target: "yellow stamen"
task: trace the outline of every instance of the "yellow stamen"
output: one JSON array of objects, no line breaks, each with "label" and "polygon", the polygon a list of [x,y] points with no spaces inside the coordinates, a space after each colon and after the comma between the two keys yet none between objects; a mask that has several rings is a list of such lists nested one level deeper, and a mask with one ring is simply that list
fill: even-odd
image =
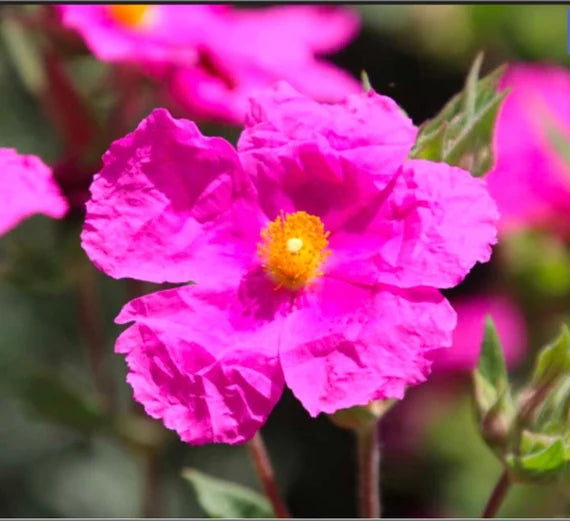
[{"label": "yellow stamen", "polygon": [[126,26],[133,28],[140,27],[144,22],[146,16],[151,7],[150,5],[136,4],[116,4],[109,6],[109,11],[114,20]]},{"label": "yellow stamen", "polygon": [[261,240],[258,246],[258,253],[262,260],[264,268],[271,278],[278,283],[278,287],[284,286],[292,290],[297,290],[305,286],[317,277],[322,275],[322,266],[331,252],[327,249],[329,232],[325,232],[323,223],[320,218],[302,211],[298,211],[291,214],[282,214],[264,228],[261,232]]}]

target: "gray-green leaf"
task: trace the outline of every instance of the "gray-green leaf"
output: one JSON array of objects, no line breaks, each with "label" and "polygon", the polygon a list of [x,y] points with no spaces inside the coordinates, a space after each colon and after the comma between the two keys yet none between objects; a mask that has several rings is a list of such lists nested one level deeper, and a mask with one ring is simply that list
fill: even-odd
[{"label": "gray-green leaf", "polygon": [[241,485],[212,477],[194,469],[184,469],[182,475],[194,489],[199,504],[208,516],[214,518],[269,518],[274,516],[270,503],[265,497],[258,493]]},{"label": "gray-green leaf", "polygon": [[482,79],[478,78],[483,57],[480,52],[476,58],[468,74],[463,90],[452,98],[444,107],[436,117],[422,125],[415,145],[410,153],[410,157],[441,161],[468,169],[476,177],[483,175],[492,165],[493,160],[491,145],[493,128],[500,105],[509,91],[497,92],[497,86],[505,67],[500,67]]},{"label": "gray-green leaf", "polygon": [[545,385],[554,380],[563,374],[570,371],[570,332],[565,324],[563,324],[559,335],[554,341],[542,348],[537,356],[533,373],[532,382],[535,386]]}]

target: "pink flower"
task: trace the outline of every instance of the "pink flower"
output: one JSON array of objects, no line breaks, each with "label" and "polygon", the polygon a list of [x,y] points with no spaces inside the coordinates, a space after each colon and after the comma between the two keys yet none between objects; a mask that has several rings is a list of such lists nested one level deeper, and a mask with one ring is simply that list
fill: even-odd
[{"label": "pink flower", "polygon": [[31,155],[22,155],[10,148],[0,148],[0,192],[1,196],[0,213],[0,234],[4,234],[26,218],[36,214],[43,214],[50,217],[57,218],[63,217],[67,211],[68,205],[60,193],[52,175],[51,169],[44,164],[38,157]]},{"label": "pink flower", "polygon": [[85,41],[91,52],[100,60],[114,62],[146,63],[151,62],[195,62],[198,58],[198,46],[207,44],[221,33],[221,15],[230,8],[222,5],[146,5],[124,4],[108,5],[98,4],[90,5],[68,4],[57,6],[63,25],[77,31]]},{"label": "pink flower", "polygon": [[542,65],[516,64],[509,67],[499,87],[512,89],[500,110],[494,134],[495,165],[487,176],[489,190],[497,202],[501,216],[500,227],[507,232],[530,226],[547,226],[568,232],[568,215],[570,211],[570,162],[555,146],[549,132],[553,127],[567,142],[566,147],[570,151],[570,72],[560,67]]},{"label": "pink flower", "polygon": [[91,5],[65,5],[59,7],[64,24],[79,31],[94,54],[101,60],[140,63],[147,72],[168,86],[169,94],[193,117],[241,124],[247,109],[249,96],[258,90],[270,87],[279,80],[285,80],[302,92],[320,101],[334,102],[342,100],[347,94],[360,92],[360,84],[351,75],[317,57],[340,49],[356,34],[359,24],[358,16],[348,9],[326,6],[277,6],[261,9],[234,9],[229,6],[211,5]]},{"label": "pink flower", "polygon": [[429,371],[428,351],[450,345],[456,315],[437,289],[459,283],[476,261],[488,261],[496,235],[497,211],[482,182],[457,167],[406,158],[418,131],[392,100],[373,93],[350,96],[342,105],[321,105],[299,94],[285,83],[253,100],[237,150],[222,139],[202,136],[193,122],[173,119],[165,109],[155,110],[134,132],[112,144],[93,183],[82,238],[84,250],[99,268],[113,277],[131,277],[154,282],[196,283],[140,297],[127,304],[117,318],[117,323],[135,322],[117,340],[116,351],[126,355],[134,396],[151,416],[160,419],[189,443],[244,442],[264,423],[286,384],[313,416],[387,397],[402,397],[406,386],[423,381]]},{"label": "pink flower", "polygon": [[517,365],[523,358],[526,352],[526,325],[523,315],[516,305],[506,296],[479,295],[454,299],[452,303],[457,315],[457,326],[453,334],[453,343],[451,349],[433,351],[434,371],[471,371],[477,366],[484,330],[485,316],[490,315],[494,321],[503,347],[507,366],[511,368]]}]

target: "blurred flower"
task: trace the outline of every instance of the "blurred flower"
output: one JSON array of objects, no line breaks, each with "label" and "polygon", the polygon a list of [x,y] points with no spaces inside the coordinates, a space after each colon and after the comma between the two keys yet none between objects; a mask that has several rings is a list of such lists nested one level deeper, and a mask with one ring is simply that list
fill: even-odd
[{"label": "blurred flower", "polygon": [[198,282],[134,299],[117,316],[117,323],[135,322],[117,340],[116,351],[126,355],[134,396],[151,416],[160,419],[189,443],[244,442],[263,424],[287,384],[312,416],[388,397],[402,398],[406,386],[423,381],[429,372],[428,350],[449,346],[456,315],[437,289],[456,285],[477,261],[488,261],[496,235],[497,211],[482,182],[457,167],[420,160],[406,161],[418,130],[391,99],[371,93],[354,95],[339,105],[322,105],[303,96],[284,83],[253,100],[237,150],[221,138],[204,137],[191,121],[173,119],[165,109],[156,109],[134,132],[112,144],[92,185],[82,237],[83,248],[98,267],[115,278],[128,277],[157,282]]},{"label": "blurred flower", "polygon": [[500,110],[494,134],[495,165],[487,176],[489,190],[497,202],[501,214],[500,227],[506,232],[514,231],[522,228],[544,226],[567,234],[569,230],[570,198],[570,72],[560,67],[530,64],[516,64],[509,67],[501,81],[500,87],[512,89]]},{"label": "blurred flower", "polygon": [[508,367],[513,367],[522,360],[526,352],[526,325],[524,317],[516,305],[505,295],[479,295],[452,299],[453,307],[457,314],[457,326],[453,334],[453,343],[450,349],[434,351],[433,355],[434,363],[434,371],[471,371],[477,366],[483,335],[485,318],[488,314],[493,318],[503,347],[506,361]]},{"label": "blurred flower", "polygon": [[63,217],[67,211],[68,207],[67,203],[61,194],[53,178],[51,169],[47,166],[36,156],[18,154],[16,150],[9,148],[0,148],[0,192],[1,196],[0,213],[0,234],[4,234],[26,218],[36,214],[43,214],[50,217],[57,218]]},{"label": "blurred flower", "polygon": [[218,5],[145,5],[127,4],[105,5],[80,5],[69,4],[57,6],[64,26],[77,30],[93,54],[100,60],[114,62],[144,63],[153,62],[196,62],[198,58],[198,45],[207,45],[220,35],[222,15],[230,6]]},{"label": "blurred flower", "polygon": [[99,59],[120,62],[134,62],[142,65],[146,72],[165,84],[170,95],[193,117],[242,124],[248,105],[248,97],[258,90],[270,87],[279,80],[286,80],[301,92],[320,101],[333,102],[341,101],[347,94],[361,91],[360,83],[347,73],[317,56],[338,51],[354,36],[360,24],[356,12],[343,8],[324,6],[277,6],[260,9],[236,9],[226,5],[196,5],[60,5],[63,24],[80,32],[91,50]]}]

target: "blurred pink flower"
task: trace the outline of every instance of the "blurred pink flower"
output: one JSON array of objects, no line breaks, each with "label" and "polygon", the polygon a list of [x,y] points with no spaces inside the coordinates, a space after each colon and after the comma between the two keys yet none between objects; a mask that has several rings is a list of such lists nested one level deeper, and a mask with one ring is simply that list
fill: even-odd
[{"label": "blurred pink flower", "polygon": [[323,54],[338,51],[355,35],[359,27],[359,19],[355,12],[345,8],[326,6],[276,6],[260,9],[236,9],[228,5],[195,5],[59,5],[63,23],[79,32],[93,53],[101,60],[139,63],[150,74],[166,85],[169,93],[193,118],[209,119],[242,124],[248,105],[248,98],[258,90],[270,87],[280,80],[285,80],[305,94],[319,101],[340,102],[347,94],[361,91],[360,83],[346,72],[317,57]]},{"label": "blurred pink flower", "polygon": [[506,295],[480,295],[452,299],[452,305],[457,314],[457,326],[453,334],[453,343],[450,349],[434,351],[432,355],[434,362],[434,371],[472,371],[476,366],[478,361],[484,329],[485,315],[490,315],[494,321],[503,347],[507,366],[512,368],[522,361],[526,352],[526,323],[522,313],[515,304]]},{"label": "blurred pink flower", "polygon": [[63,217],[67,211],[68,207],[67,203],[61,194],[53,178],[51,169],[47,166],[36,156],[19,154],[12,148],[0,148],[0,234],[4,234],[26,218],[36,214],[43,214],[50,217],[57,218]]},{"label": "blurred pink flower", "polygon": [[497,202],[501,216],[500,228],[507,232],[530,226],[546,226],[568,233],[569,229],[570,199],[570,162],[555,146],[548,132],[553,128],[562,137],[566,139],[566,148],[570,153],[570,72],[561,67],[532,64],[515,64],[510,66],[501,81],[500,87],[512,89],[500,110],[494,134],[495,165],[486,177],[490,191]]},{"label": "blurred pink flower", "polygon": [[212,442],[238,443],[248,440],[265,421],[287,384],[312,416],[388,397],[402,397],[406,386],[423,381],[429,372],[428,350],[450,345],[456,315],[437,289],[456,285],[477,261],[488,261],[496,235],[497,212],[483,181],[471,177],[466,171],[441,163],[406,159],[418,131],[392,100],[373,93],[354,95],[339,105],[319,105],[283,83],[253,100],[237,150],[221,138],[204,137],[193,122],[173,119],[165,109],[157,109],[130,134],[112,144],[93,183],[82,238],[83,247],[95,264],[110,276],[174,283],[198,282],[135,299],[126,305],[116,319],[118,323],[134,322],[117,340],[116,351],[126,355],[134,396],[152,417],[160,418],[186,442],[197,444]]}]

